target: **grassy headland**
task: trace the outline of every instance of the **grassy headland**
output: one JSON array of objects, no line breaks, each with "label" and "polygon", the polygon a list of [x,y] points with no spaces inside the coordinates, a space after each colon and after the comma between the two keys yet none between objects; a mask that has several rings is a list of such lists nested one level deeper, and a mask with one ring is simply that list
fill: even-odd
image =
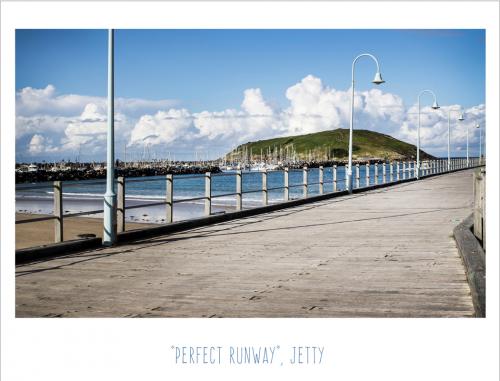
[{"label": "grassy headland", "polygon": [[[283,158],[291,158],[294,153],[297,160],[314,160],[318,161],[329,160],[346,160],[348,155],[349,129],[338,129],[302,135],[276,138],[245,143],[239,146],[229,153],[228,157],[246,154],[256,160],[260,159],[261,152],[264,158],[271,156]],[[416,156],[416,146],[402,141],[385,134],[367,130],[353,130],[353,158],[358,160],[371,159],[400,160],[414,160]],[[420,154],[421,160],[430,159],[434,157],[421,150]]]}]

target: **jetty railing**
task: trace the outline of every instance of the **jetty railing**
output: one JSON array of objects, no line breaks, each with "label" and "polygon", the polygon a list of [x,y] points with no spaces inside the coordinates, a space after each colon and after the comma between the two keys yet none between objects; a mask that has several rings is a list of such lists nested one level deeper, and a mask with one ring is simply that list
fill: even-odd
[{"label": "jetty railing", "polygon": [[[253,172],[240,170],[215,174],[208,172],[201,175],[180,175],[178,180],[197,179],[204,179],[204,192],[202,196],[187,198],[174,198],[176,177],[171,174],[165,175],[165,198],[160,201],[126,206],[126,192],[127,184],[159,181],[158,177],[152,178],[137,178],[127,179],[121,176],[115,179],[117,199],[116,215],[117,219],[117,232],[124,232],[126,228],[126,210],[151,207],[165,205],[164,221],[171,224],[174,220],[174,205],[188,202],[203,201],[204,207],[204,215],[209,216],[213,214],[213,200],[222,197],[235,197],[234,207],[238,212],[244,208],[244,195],[255,193],[261,193],[261,205],[269,205],[269,193],[273,191],[283,191],[281,203],[293,199],[291,189],[296,188],[301,188],[301,198],[306,198],[311,195],[310,189],[314,186],[318,186],[318,195],[346,191],[347,174],[346,167],[343,166],[344,177],[340,179],[337,164],[331,167],[331,180],[325,180],[325,169],[322,165],[318,169],[318,181],[312,182],[308,179],[311,169],[305,166],[301,169],[264,170],[260,171],[261,179],[261,186],[257,189],[245,190],[243,186],[243,177]],[[103,209],[69,213],[64,213],[63,202],[64,189],[68,187],[95,184],[104,184],[106,180],[90,180],[83,183],[68,183],[63,185],[63,181],[55,181],[51,184],[38,185],[34,184],[17,186],[16,190],[29,190],[53,188],[53,215],[17,220],[16,225],[50,220],[54,220],[54,242],[64,242],[64,218],[99,214],[103,213]],[[353,188],[359,189],[373,185],[393,183],[417,177],[416,161],[392,161],[383,163],[365,164],[365,180],[361,179],[361,164],[355,164],[354,171]],[[448,172],[448,163],[446,159],[423,161],[420,171],[420,178],[437,174],[443,174]],[[235,192],[231,192],[214,194],[212,187],[214,177],[234,176],[235,180]],[[478,158],[470,158],[468,163],[466,159],[456,158],[451,160],[450,171],[482,165]],[[283,186],[268,187],[268,176],[272,173],[283,173]],[[302,172],[302,181],[293,185],[290,181],[291,172]],[[331,191],[326,191],[326,185],[331,185]]]}]

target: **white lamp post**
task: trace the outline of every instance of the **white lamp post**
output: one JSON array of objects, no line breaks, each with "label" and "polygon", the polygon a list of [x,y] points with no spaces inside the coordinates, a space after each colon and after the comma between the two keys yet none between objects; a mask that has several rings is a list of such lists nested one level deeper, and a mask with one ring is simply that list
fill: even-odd
[{"label": "white lamp post", "polygon": [[347,174],[347,183],[346,185],[349,193],[352,193],[352,153],[353,131],[354,107],[354,83],[355,65],[358,59],[365,56],[372,58],[375,62],[377,67],[377,71],[374,78],[375,79],[371,82],[377,85],[381,84],[385,82],[382,78],[380,71],[380,66],[377,58],[370,54],[366,53],[358,55],[353,61],[352,66],[352,84],[351,91],[352,89],[351,100],[351,115],[350,120],[349,143],[349,152]]},{"label": "white lamp post", "polygon": [[477,123],[475,127],[479,129],[480,130],[479,145],[479,164],[483,163],[482,162],[482,130],[479,123]]},{"label": "white lamp post", "polygon": [[450,130],[450,124],[451,124],[450,120],[450,116],[452,111],[460,111],[458,121],[462,121],[465,119],[464,118],[461,106],[460,108],[449,108],[448,111],[448,156],[447,167],[449,172],[451,168],[450,151],[450,135],[451,137]]},{"label": "white lamp post", "polygon": [[427,92],[432,94],[434,98],[434,102],[432,106],[432,108],[436,110],[440,108],[437,102],[437,99],[435,93],[431,90],[426,89],[426,90],[421,91],[418,96],[418,120],[417,141],[417,172],[416,170],[418,180],[420,177],[420,99],[421,95]]},{"label": "white lamp post", "polygon": [[466,146],[466,166],[469,167],[469,127],[467,124]]},{"label": "white lamp post", "polygon": [[116,231],[117,227],[116,220],[116,195],[114,187],[114,29],[108,30],[108,103],[107,126],[107,161],[106,192],[104,196],[104,220],[103,245],[110,246],[116,242]]}]

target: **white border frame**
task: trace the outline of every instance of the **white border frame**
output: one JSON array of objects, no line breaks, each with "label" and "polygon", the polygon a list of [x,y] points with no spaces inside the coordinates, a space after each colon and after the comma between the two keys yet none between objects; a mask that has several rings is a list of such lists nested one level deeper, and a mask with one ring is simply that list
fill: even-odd
[{"label": "white border frame", "polygon": [[[201,1],[184,3],[134,2],[94,2],[86,3],[38,2],[2,3],[1,56],[1,222],[1,268],[2,380],[66,380],[199,379],[271,379],[398,380],[498,380],[499,264],[498,225],[498,162],[499,49],[498,2],[412,2],[408,3],[358,2],[255,2],[234,3]],[[488,248],[487,319],[138,319],[15,319],[14,238],[14,195],[15,127],[15,28],[56,28],[364,28],[486,28],[487,123],[488,193]],[[282,367],[175,366],[172,361],[171,344],[210,345],[325,345],[325,362],[322,366]]]}]

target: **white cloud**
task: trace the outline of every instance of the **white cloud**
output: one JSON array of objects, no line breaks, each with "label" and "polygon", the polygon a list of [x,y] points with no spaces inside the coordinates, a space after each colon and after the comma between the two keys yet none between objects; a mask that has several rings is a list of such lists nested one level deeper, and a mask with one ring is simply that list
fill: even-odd
[{"label": "white cloud", "polygon": [[[467,130],[469,135],[469,147],[472,153],[478,150],[477,144],[479,143],[479,130],[474,127],[479,123],[483,128],[485,125],[485,106],[482,104],[464,110],[464,121],[458,121],[459,113],[455,111],[461,107],[457,105],[444,106],[437,110],[433,110],[430,106],[421,107],[421,122],[420,133],[421,147],[424,151],[437,152],[443,154],[447,151],[448,131],[448,110],[453,110],[450,114],[450,125],[451,147],[452,151],[466,150]],[[396,137],[416,145],[418,125],[418,110],[417,105],[413,105],[408,111],[407,117],[403,122],[400,129],[396,133]]]},{"label": "white cloud", "polygon": [[[174,108],[174,102],[166,100],[156,101],[120,98],[116,100],[115,115],[115,139],[123,146],[127,144],[129,153],[135,149],[140,151],[145,147],[155,147],[161,152],[183,149],[191,155],[195,149],[215,149],[221,154],[243,142],[274,137],[309,133],[338,128],[348,128],[350,119],[351,89],[340,90],[323,85],[320,78],[309,75],[287,89],[285,94],[289,103],[283,108],[272,107],[259,88],[244,89],[241,107],[219,111],[205,111],[194,113],[184,108]],[[19,141],[18,150],[24,150],[31,155],[42,155],[46,153],[68,153],[81,151],[90,155],[104,157],[106,137],[107,106],[105,98],[77,95],[57,95],[54,87],[50,85],[43,89],[25,88],[17,92],[16,137]],[[401,97],[383,91],[383,87],[355,93],[355,128],[373,130],[391,135],[411,143],[416,144],[417,106],[413,105],[407,110]],[[422,108],[421,119],[421,146],[425,151],[442,153],[446,151],[448,107],[457,108],[455,104],[436,111],[427,106]],[[474,145],[478,140],[479,131],[473,127],[479,122],[484,126],[485,118],[484,104],[465,109],[465,121],[461,123],[453,122],[452,127],[453,147],[457,149],[465,146],[467,126],[469,126],[469,142]]]},{"label": "white cloud", "polygon": [[57,148],[52,147],[51,143],[52,143],[51,139],[44,137],[43,135],[35,134],[31,139],[28,145],[28,152],[33,155],[37,155],[45,153],[49,153],[56,152]]},{"label": "white cloud", "polygon": [[177,109],[171,109],[167,111],[159,111],[154,115],[145,115],[141,117],[133,129],[130,135],[130,141],[129,145],[150,145],[169,144],[186,135],[186,133],[191,125],[190,113],[185,109],[175,110]]},{"label": "white cloud", "polygon": [[[62,116],[71,116],[78,115],[86,105],[91,103],[97,105],[100,109],[105,109],[107,104],[107,97],[101,97],[71,94],[57,95],[55,87],[49,84],[44,89],[38,89],[30,87],[26,87],[20,90],[16,94],[16,115],[29,116],[41,115]],[[132,98],[123,98],[119,97],[115,99],[115,110],[125,114],[138,116],[142,114],[177,105],[179,101],[166,99],[160,100],[152,100]]]}]

